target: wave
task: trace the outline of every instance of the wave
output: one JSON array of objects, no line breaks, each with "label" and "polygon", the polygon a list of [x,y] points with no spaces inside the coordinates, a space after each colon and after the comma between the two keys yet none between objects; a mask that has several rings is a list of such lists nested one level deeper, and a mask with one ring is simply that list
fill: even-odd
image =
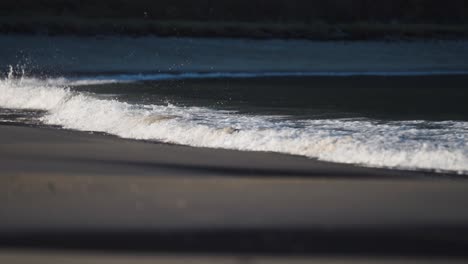
[{"label": "wave", "polygon": [[280,116],[257,116],[241,114],[231,111],[216,110],[199,107],[182,107],[171,105],[132,104],[121,101],[97,97],[92,94],[73,91],[67,88],[67,81],[60,82],[55,79],[43,79],[26,78],[16,79],[10,77],[0,81],[0,108],[37,109],[48,111],[40,118],[44,124],[58,125],[66,129],[103,132],[126,138],[150,140],[201,147],[221,148],[254,151],[267,151],[299,155],[326,161],[357,164],[365,166],[407,169],[417,169],[454,172],[468,175],[468,122],[448,121],[439,122],[423,121],[392,121],[383,123],[376,120],[362,119],[290,120]]}]

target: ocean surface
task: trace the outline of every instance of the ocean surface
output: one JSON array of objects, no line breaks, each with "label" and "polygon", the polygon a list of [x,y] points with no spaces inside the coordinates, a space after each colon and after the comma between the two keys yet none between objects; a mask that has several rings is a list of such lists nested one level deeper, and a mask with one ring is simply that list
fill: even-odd
[{"label": "ocean surface", "polygon": [[[130,69],[108,70],[105,65],[95,69],[95,64],[86,69],[82,64],[63,71],[66,56],[56,63],[61,70],[40,74],[41,56],[31,56],[35,66],[6,66],[11,60],[1,61],[6,68],[4,77],[0,81],[0,123],[37,126],[51,126],[56,128],[108,133],[119,137],[187,145],[197,147],[223,148],[250,151],[266,151],[298,155],[325,161],[354,164],[362,166],[468,174],[468,67],[452,54],[436,54],[426,53],[424,58],[416,56],[410,64],[393,59],[391,67],[372,65],[371,61],[343,69],[335,55],[335,66],[320,70],[320,63],[311,68],[291,61],[292,68],[276,67],[268,57],[247,56],[245,67],[238,61],[235,70],[230,71],[225,67],[214,67],[209,70],[205,67],[162,71],[158,69],[151,72],[151,64],[143,70]],[[212,41],[217,47],[204,52],[215,53],[221,50],[226,53],[228,44]],[[385,43],[373,43],[392,53],[406,48],[388,49]],[[277,47],[278,42],[259,42],[266,47]],[[96,59],[100,56],[110,64],[109,55],[95,53]],[[466,59],[468,53],[464,47],[459,56]],[[288,64],[287,53],[284,59],[275,63]],[[249,60],[257,63],[254,68],[247,67]],[[281,55],[281,48],[276,48],[275,59]],[[417,59],[425,60],[426,64],[415,63]],[[23,51],[31,55],[34,49]],[[54,68],[49,61],[46,68]],[[435,45],[443,50],[445,45]],[[68,48],[66,43],[60,47]],[[452,44],[460,48],[459,43]]]}]

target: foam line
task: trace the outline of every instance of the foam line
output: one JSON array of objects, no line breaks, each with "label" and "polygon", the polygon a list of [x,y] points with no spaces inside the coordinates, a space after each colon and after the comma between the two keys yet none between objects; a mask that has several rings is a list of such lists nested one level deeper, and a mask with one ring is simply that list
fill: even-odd
[{"label": "foam line", "polygon": [[435,122],[431,121],[393,121],[384,123],[366,119],[286,120],[276,116],[255,116],[197,107],[181,107],[169,105],[131,104],[121,101],[95,97],[91,94],[80,93],[69,90],[66,85],[55,80],[42,80],[27,78],[18,79],[8,78],[0,81],[0,107],[23,109],[39,109],[48,111],[41,119],[44,124],[58,125],[68,129],[105,132],[125,138],[151,140],[195,146],[253,151],[267,151],[300,155],[327,161],[358,164],[366,166],[411,169],[424,169],[468,174],[468,122],[456,121]]}]

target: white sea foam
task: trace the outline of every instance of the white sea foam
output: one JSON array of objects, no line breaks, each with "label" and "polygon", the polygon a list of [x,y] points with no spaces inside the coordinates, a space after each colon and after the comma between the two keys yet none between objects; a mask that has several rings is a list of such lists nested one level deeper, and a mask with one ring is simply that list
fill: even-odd
[{"label": "white sea foam", "polygon": [[105,132],[127,138],[152,140],[196,146],[256,151],[269,151],[301,155],[322,160],[363,165],[368,166],[413,169],[427,169],[468,174],[468,122],[452,121],[437,122],[417,121],[381,122],[363,119],[341,119],[292,121],[276,116],[254,116],[196,107],[181,107],[170,105],[139,105],[108,99],[99,98],[90,94],[74,92],[66,88],[67,80],[41,80],[28,78],[18,79],[9,78],[0,81],[0,107],[10,108],[47,110],[47,114],[41,118],[45,124],[58,125],[68,129]]}]

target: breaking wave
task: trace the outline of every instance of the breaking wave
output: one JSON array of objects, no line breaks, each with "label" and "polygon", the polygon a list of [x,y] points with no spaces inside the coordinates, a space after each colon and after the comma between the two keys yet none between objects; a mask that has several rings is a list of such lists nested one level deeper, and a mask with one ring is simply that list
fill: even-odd
[{"label": "breaking wave", "polygon": [[[71,84],[68,80],[26,78],[16,79],[11,76],[0,81],[0,107],[20,109],[38,109],[48,111],[40,118],[44,124],[55,125],[68,129],[103,132],[126,138],[151,140],[202,147],[221,148],[254,151],[267,151],[300,155],[326,161],[357,164],[367,166],[456,172],[460,174],[468,174],[468,122],[454,121],[395,121],[381,122],[376,120],[366,119],[289,120],[279,116],[259,116],[240,114],[236,112],[197,107],[182,107],[171,105],[131,104],[126,102],[98,97],[88,93],[75,92],[66,87]],[[82,84],[94,83],[95,79],[82,80]]]}]

